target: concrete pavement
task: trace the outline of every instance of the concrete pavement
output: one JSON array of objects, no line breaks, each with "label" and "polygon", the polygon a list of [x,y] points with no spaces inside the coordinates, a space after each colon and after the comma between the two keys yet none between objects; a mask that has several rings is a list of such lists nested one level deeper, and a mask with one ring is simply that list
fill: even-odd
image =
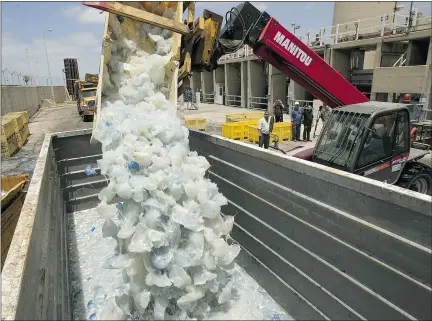
[{"label": "concrete pavement", "polygon": [[50,133],[90,128],[92,127],[93,122],[83,122],[77,111],[76,102],[66,102],[52,107],[39,109],[36,113],[30,120],[29,126],[30,136],[27,142],[18,153],[9,159],[2,159],[1,166],[2,175],[16,175],[25,172],[32,175],[46,133]]}]

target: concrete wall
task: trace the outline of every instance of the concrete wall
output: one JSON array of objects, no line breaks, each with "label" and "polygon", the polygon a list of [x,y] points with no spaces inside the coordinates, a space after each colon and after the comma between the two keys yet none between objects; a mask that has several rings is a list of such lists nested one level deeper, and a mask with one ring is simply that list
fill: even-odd
[{"label": "concrete wall", "polygon": [[[395,2],[385,2],[381,1],[377,2],[363,2],[358,1],[354,2],[334,2],[334,6],[332,26],[339,24],[339,32],[355,31],[354,21],[359,20],[363,20],[369,18],[375,18],[364,21],[361,21],[360,29],[360,33],[370,33],[371,29],[361,30],[364,28],[381,25],[381,21],[380,17],[384,14],[392,14],[394,9]],[[332,35],[336,32],[335,28],[332,29]],[[344,25],[345,23],[349,23],[348,25]]]},{"label": "concrete wall", "polygon": [[[14,86],[1,86],[1,115],[4,115],[10,112],[14,112],[27,111],[29,116],[32,117],[40,107],[44,99],[52,99],[51,87],[47,86],[36,87]],[[64,102],[66,99],[65,86],[53,86],[56,102]]]},{"label": "concrete wall", "polygon": [[229,95],[236,95],[240,96],[241,94],[241,63],[231,63],[225,65],[225,78],[226,94]]},{"label": "concrete wall", "polygon": [[219,67],[215,70],[214,71],[214,83],[225,83],[225,66],[223,65],[219,65]]},{"label": "concrete wall", "polygon": [[423,88],[426,69],[428,66],[423,65],[422,66],[383,67],[374,69],[374,75],[372,85],[372,92],[377,93],[421,93]]},{"label": "concrete wall", "polygon": [[293,81],[291,81],[289,86],[288,88],[288,92],[290,97],[295,100],[306,100],[308,95],[308,92],[302,87]]},{"label": "concrete wall", "polygon": [[203,73],[198,72],[194,72],[192,75],[192,80],[191,85],[193,92],[198,92],[201,88],[201,74]]},{"label": "concrete wall", "polygon": [[286,75],[284,74],[276,68],[270,65],[269,68],[269,107],[273,106],[275,100],[279,99],[285,104],[286,99],[287,95]]},{"label": "concrete wall", "polygon": [[350,51],[346,50],[342,50],[332,49],[332,51],[330,59],[330,65],[341,73],[346,79],[350,79]]},{"label": "concrete wall", "polygon": [[250,60],[248,63],[248,97],[264,97],[267,93],[265,74],[265,66],[263,62],[258,60],[256,61]]},{"label": "concrete wall", "polygon": [[201,86],[204,95],[206,94],[210,94],[214,92],[214,87],[213,72],[202,72],[201,75]]},{"label": "concrete wall", "polygon": [[368,50],[370,51],[366,51],[365,54],[363,66],[363,69],[373,69],[374,67],[375,53],[377,52],[374,50]]}]

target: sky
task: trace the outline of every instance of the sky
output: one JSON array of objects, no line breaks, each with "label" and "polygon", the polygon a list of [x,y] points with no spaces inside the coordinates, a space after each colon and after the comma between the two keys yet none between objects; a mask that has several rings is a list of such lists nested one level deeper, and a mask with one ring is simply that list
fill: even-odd
[{"label": "sky", "polygon": [[[63,79],[62,69],[64,69],[63,58],[77,58],[81,79],[87,73],[98,73],[104,21],[104,15],[100,14],[98,10],[85,6],[80,2],[1,2],[1,49],[2,53],[1,70],[7,69],[34,76],[38,74],[41,78],[49,76],[42,34],[45,32],[45,37],[49,63],[54,84]],[[333,8],[333,2],[255,2],[254,4],[258,9],[266,11],[277,19],[288,28],[293,21],[301,25],[301,29],[317,29],[322,26],[331,24]],[[225,17],[225,13],[241,2],[197,2],[196,18],[205,8]],[[26,57],[26,48],[29,56],[29,64]]]},{"label": "sky", "polygon": [[[48,71],[43,38],[44,32],[49,63],[54,84],[62,83],[64,66],[63,59],[68,58],[77,58],[81,78],[84,78],[85,73],[98,73],[104,21],[104,16],[98,10],[85,6],[80,2],[68,2],[1,2],[1,70],[6,69],[43,78],[48,76]],[[266,11],[288,29],[291,30],[291,23],[294,22],[301,27],[296,33],[303,36],[309,30],[317,30],[324,26],[328,30],[332,23],[333,8],[334,2],[288,2],[252,2],[258,9]],[[241,2],[196,2],[196,17],[201,14],[203,9],[207,9],[225,17],[225,13]],[[26,48],[28,53],[28,61],[26,55]],[[47,29],[52,29],[51,33]]]}]

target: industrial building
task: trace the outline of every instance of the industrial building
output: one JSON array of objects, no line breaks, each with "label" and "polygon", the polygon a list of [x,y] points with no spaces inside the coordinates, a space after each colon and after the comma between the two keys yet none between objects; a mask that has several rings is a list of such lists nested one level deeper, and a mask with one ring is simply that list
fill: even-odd
[{"label": "industrial building", "polygon": [[[322,58],[330,64],[355,86],[373,100],[391,102],[398,102],[408,99],[412,102],[423,102],[430,106],[431,70],[431,58],[432,54],[431,43],[431,3],[419,3],[407,8],[395,2],[334,2],[332,26],[309,32],[300,36],[301,40],[306,43]],[[237,52],[225,55],[219,59],[219,68],[212,72],[193,73],[192,89],[196,92],[201,91],[204,102],[252,108],[268,108],[277,98],[290,104],[293,100],[312,101],[314,97],[275,68],[254,55],[251,49],[246,46]]]}]

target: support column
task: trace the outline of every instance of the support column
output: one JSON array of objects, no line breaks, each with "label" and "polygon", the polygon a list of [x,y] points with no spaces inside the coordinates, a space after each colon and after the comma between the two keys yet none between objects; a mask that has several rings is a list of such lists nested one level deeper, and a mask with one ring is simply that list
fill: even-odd
[{"label": "support column", "polygon": [[274,112],[272,107],[275,99],[273,93],[273,82],[272,84],[273,71],[274,67],[270,64],[268,64],[268,94],[269,96],[267,108],[271,115],[274,115]]},{"label": "support column", "polygon": [[245,108],[248,108],[248,61],[245,61],[241,62],[241,106]]},{"label": "support column", "polygon": [[[225,84],[225,94],[228,95],[229,95],[230,91],[230,87],[231,85],[229,79],[231,77],[229,77],[231,70],[231,65],[230,63],[226,63],[225,66],[224,80]],[[228,105],[227,98],[227,96],[226,95],[225,101],[225,105]]]},{"label": "support column", "polygon": [[[237,96],[241,96],[241,64],[237,62],[225,64],[225,82],[227,99],[233,99],[233,96]],[[240,106],[241,102],[237,100],[239,98],[236,97],[236,102],[230,102],[236,106]]]},{"label": "support column", "polygon": [[331,53],[332,51],[330,47],[326,47],[324,50],[324,57],[323,59],[329,64],[330,64],[331,58]]},{"label": "support column", "polygon": [[[431,92],[432,80],[432,35],[430,38],[428,50],[428,54],[426,63],[425,78],[422,90],[422,94],[423,94],[425,100],[424,109],[428,109],[431,110],[432,108],[432,96]],[[430,112],[426,112],[426,120],[432,120],[432,112],[428,111]]]},{"label": "support column", "polygon": [[[373,69],[379,68],[381,67],[381,63],[382,53],[383,43],[378,41],[375,52],[373,65]],[[377,93],[375,92],[371,92],[370,99],[372,101],[376,101],[377,95]],[[373,88],[374,76],[372,80],[371,88]]]}]

